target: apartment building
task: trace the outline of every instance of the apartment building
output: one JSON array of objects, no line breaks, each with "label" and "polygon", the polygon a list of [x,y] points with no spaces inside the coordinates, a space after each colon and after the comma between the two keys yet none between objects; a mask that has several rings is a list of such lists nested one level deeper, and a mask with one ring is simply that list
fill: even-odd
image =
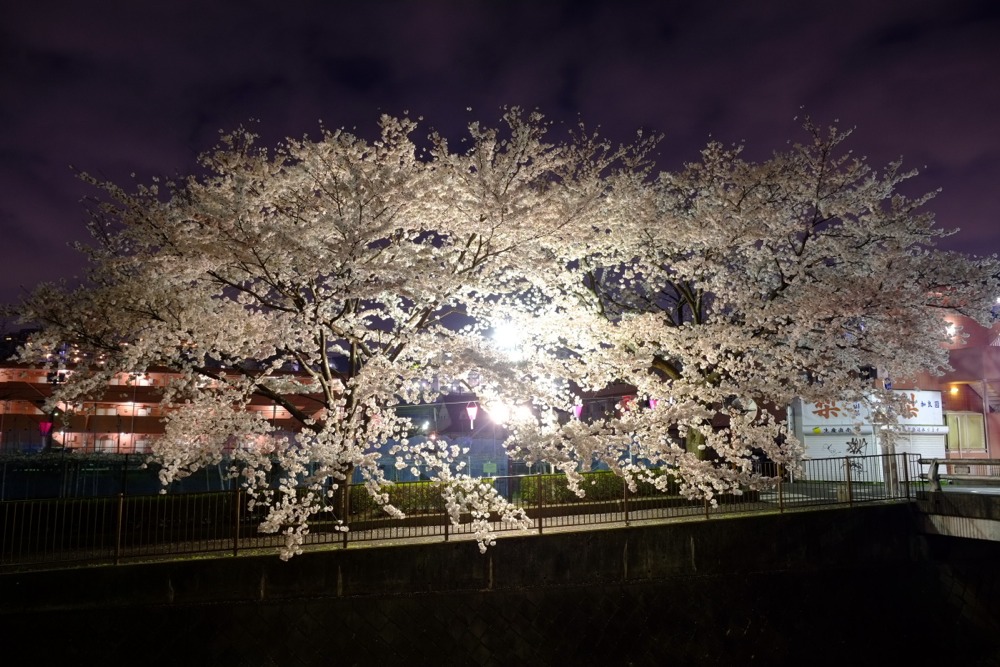
[{"label": "apartment building", "polygon": [[[101,395],[71,404],[59,404],[54,411],[46,411],[44,405],[56,386],[67,379],[72,370],[54,371],[9,362],[0,366],[0,452],[34,452],[48,450],[69,450],[81,453],[107,453],[126,454],[147,452],[154,438],[163,433],[162,412],[159,404],[163,389],[177,374],[167,369],[154,369],[140,373],[121,373],[113,376]],[[262,397],[256,397],[249,407],[282,430],[294,430],[297,424],[285,409]]]}]

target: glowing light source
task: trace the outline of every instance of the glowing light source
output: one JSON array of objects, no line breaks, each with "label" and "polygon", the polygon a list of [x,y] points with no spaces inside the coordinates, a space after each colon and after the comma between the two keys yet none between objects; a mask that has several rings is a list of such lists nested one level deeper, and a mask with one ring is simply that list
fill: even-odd
[{"label": "glowing light source", "polygon": [[488,412],[493,422],[497,424],[504,424],[510,418],[510,410],[508,406],[502,403],[494,403],[489,406]]},{"label": "glowing light source", "polygon": [[534,418],[534,415],[531,409],[528,405],[519,405],[515,410],[514,416],[518,419],[524,421],[530,420]]},{"label": "glowing light source", "polygon": [[470,423],[470,429],[474,429],[474,422],[477,416],[478,412],[478,406],[473,402],[469,402],[466,407],[466,411],[469,417]]},{"label": "glowing light source", "polygon": [[510,321],[505,321],[497,324],[494,328],[493,339],[498,348],[502,351],[513,361],[519,361],[524,358],[522,347],[522,337],[520,332]]}]

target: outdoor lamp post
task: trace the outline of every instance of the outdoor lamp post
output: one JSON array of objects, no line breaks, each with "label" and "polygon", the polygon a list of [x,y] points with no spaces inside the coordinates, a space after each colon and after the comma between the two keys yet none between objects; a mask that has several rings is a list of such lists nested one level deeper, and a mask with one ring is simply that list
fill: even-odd
[{"label": "outdoor lamp post", "polygon": [[470,430],[474,430],[474,421],[477,416],[478,412],[478,406],[473,402],[469,402],[466,407],[466,411],[468,415],[470,422]]},{"label": "outdoor lamp post", "polygon": [[[39,424],[39,429],[42,436],[42,440],[43,450],[47,451],[52,449],[53,445],[53,427],[56,420],[62,417],[62,411],[57,407],[50,411],[43,414],[43,419]],[[61,368],[56,370],[50,370],[46,375],[46,381],[52,385],[57,386],[67,381],[67,372]]]},{"label": "outdoor lamp post", "polygon": [[42,438],[42,442],[43,450],[47,450],[51,448],[51,435],[53,427],[53,422],[47,416],[39,422],[39,431]]}]

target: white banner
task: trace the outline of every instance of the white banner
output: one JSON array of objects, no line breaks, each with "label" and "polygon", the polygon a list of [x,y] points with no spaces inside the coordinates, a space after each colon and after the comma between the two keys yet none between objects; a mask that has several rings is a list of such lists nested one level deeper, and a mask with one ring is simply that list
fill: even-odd
[{"label": "white banner", "polygon": [[[804,433],[841,433],[849,431],[856,427],[867,428],[867,433],[872,431],[870,413],[865,404],[861,402],[807,403],[803,401],[801,419]],[[944,424],[941,396],[939,391],[895,390],[894,394],[908,397],[909,406],[898,423],[904,425],[917,427],[919,426],[938,427]],[[930,431],[913,431],[925,433]]]}]

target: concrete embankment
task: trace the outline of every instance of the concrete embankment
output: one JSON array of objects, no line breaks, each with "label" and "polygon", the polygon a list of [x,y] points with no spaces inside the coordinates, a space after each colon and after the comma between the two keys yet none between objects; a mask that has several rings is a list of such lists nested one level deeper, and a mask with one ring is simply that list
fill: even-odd
[{"label": "concrete embankment", "polygon": [[962,658],[969,665],[1000,665],[995,604],[985,595],[999,578],[980,566],[996,556],[997,543],[956,545],[954,539],[920,536],[913,504],[888,504],[831,510],[505,537],[484,556],[468,540],[306,553],[286,563],[274,556],[213,559],[2,575],[0,579],[0,628],[9,652],[79,662],[100,659],[103,664],[372,665],[415,664],[796,665],[925,663]]}]

